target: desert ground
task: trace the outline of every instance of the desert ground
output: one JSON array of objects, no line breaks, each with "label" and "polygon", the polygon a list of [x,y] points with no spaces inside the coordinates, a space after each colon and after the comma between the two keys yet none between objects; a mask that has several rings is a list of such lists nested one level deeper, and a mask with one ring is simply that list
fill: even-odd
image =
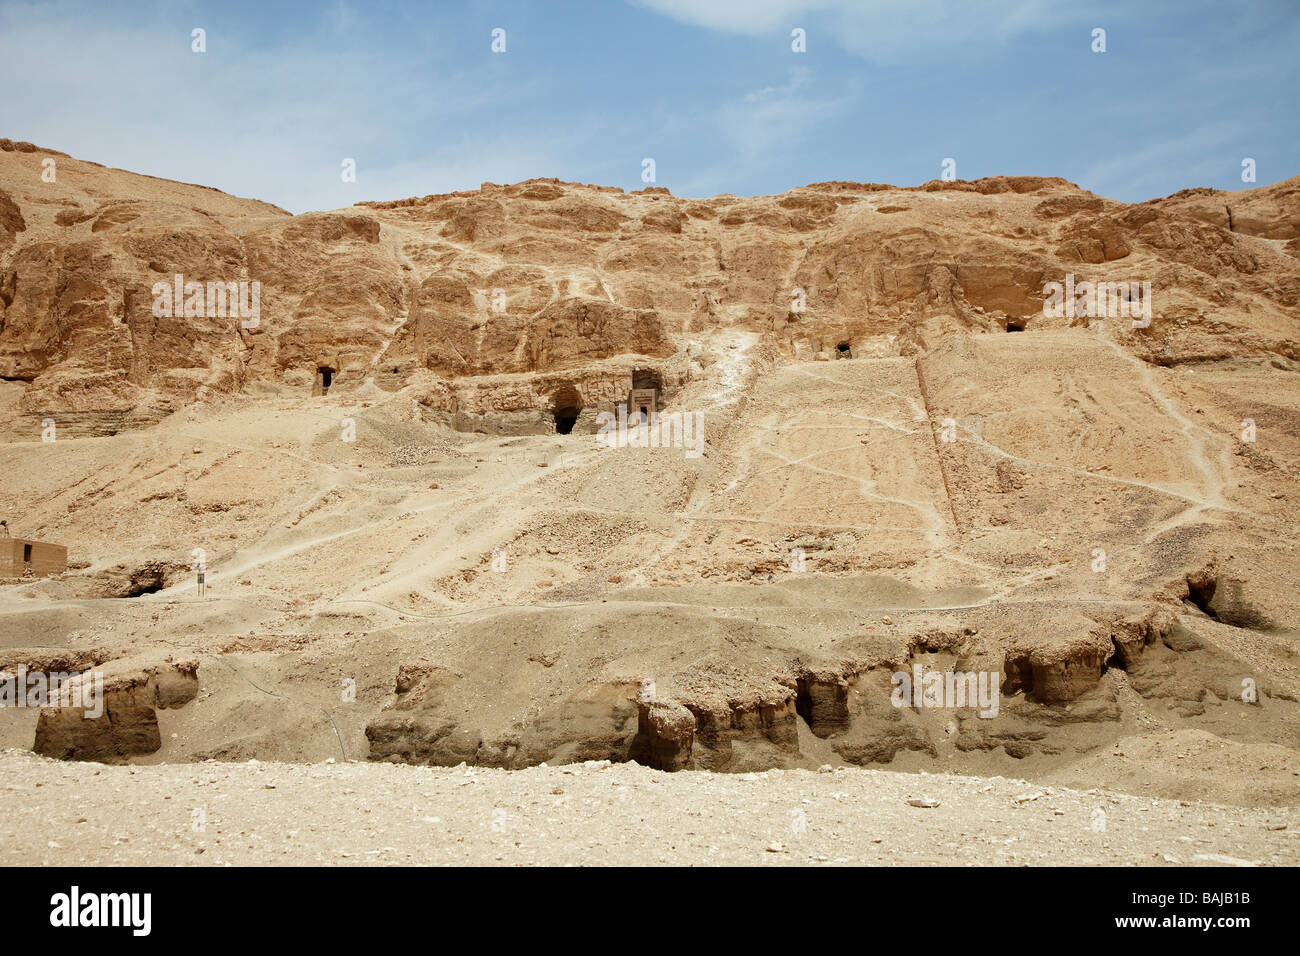
[{"label": "desert ground", "polygon": [[263,866],[426,865],[918,866],[1063,865],[1226,867],[1294,865],[1300,845],[1300,813],[1294,808],[1243,808],[1036,785],[1015,779],[913,774],[853,768],[724,774],[690,771],[669,774],[630,763],[592,762],[517,770],[466,767],[436,768],[363,762],[300,764],[218,761],[144,768],[61,762],[8,750],[0,758],[7,783],[0,791],[3,836],[0,863],[11,865]]},{"label": "desert ground", "polygon": [[[1060,180],[1022,177],[912,187],[824,182],[773,197],[693,199],[544,180],[297,216],[208,189],[144,177],[4,139],[0,165],[0,507],[14,537],[67,546],[67,571],[0,580],[0,670],[102,672],[108,707],[94,720],[66,707],[0,707],[3,863],[867,863],[1293,865],[1300,860],[1300,499],[1300,178],[1235,194],[1198,190],[1127,207]],[[153,287],[174,277],[261,283],[260,316],[160,315]],[[1152,319],[1044,314],[1044,284],[1149,280]],[[997,707],[895,701],[896,675],[991,674]],[[633,389],[653,390],[659,419],[676,413],[702,442],[631,427],[627,446],[600,432]],[[45,156],[57,158],[58,183],[39,179]]]}]

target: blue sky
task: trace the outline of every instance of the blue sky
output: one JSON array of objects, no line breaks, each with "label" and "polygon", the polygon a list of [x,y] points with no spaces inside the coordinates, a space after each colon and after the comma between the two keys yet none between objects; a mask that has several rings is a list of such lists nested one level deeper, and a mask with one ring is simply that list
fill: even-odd
[{"label": "blue sky", "polygon": [[[643,157],[655,158],[657,183],[679,195],[766,194],[817,181],[839,179],[912,185],[939,177],[943,158],[954,158],[959,179],[1005,174],[1059,175],[1107,197],[1135,202],[1194,186],[1241,189],[1241,159],[1255,158],[1259,186],[1300,174],[1300,3],[1295,0],[1124,0],[1120,2],[929,0],[607,0],[587,3],[511,2],[11,2],[0,0],[0,133],[109,165],[264,199],[294,212],[463,189],[542,176],[640,189]],[[206,30],[207,53],[190,52],[193,28]],[[357,182],[341,182],[341,161],[356,159]],[[793,28],[806,30],[807,53],[791,51]],[[506,30],[506,53],[491,52],[492,29]],[[1106,53],[1092,52],[1092,30],[1106,29]]]}]

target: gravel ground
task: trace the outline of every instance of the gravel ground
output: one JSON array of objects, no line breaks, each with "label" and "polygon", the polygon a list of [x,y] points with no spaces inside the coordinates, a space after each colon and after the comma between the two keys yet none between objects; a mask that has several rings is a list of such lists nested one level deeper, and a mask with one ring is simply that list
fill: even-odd
[{"label": "gravel ground", "polygon": [[7,865],[372,865],[376,864],[567,865],[667,864],[672,865],[904,864],[1039,865],[1295,865],[1300,859],[1300,808],[1248,809],[1040,786],[1017,780],[850,769],[723,775],[688,772],[669,774],[625,764],[591,763],[513,771],[359,763],[288,764],[215,762],[137,767],[61,762],[10,749],[0,754],[0,863]]}]

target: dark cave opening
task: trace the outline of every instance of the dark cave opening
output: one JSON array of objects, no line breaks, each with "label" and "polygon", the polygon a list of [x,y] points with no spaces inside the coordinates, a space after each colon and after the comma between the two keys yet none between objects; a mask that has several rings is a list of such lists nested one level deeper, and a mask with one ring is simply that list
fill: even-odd
[{"label": "dark cave opening", "polygon": [[128,598],[159,592],[166,586],[164,573],[162,569],[143,568],[134,573],[131,577],[128,585],[122,596]]},{"label": "dark cave opening", "polygon": [[1218,615],[1211,606],[1217,586],[1217,579],[1209,578],[1205,583],[1196,586],[1189,582],[1189,589],[1188,600],[1209,617],[1217,619]]},{"label": "dark cave opening", "polygon": [[566,386],[555,393],[552,399],[552,410],[556,434],[567,434],[571,433],[582,410],[582,396],[574,387]]},{"label": "dark cave opening", "polygon": [[557,434],[570,434],[577,420],[579,413],[579,409],[556,409],[554,413],[555,430]]}]

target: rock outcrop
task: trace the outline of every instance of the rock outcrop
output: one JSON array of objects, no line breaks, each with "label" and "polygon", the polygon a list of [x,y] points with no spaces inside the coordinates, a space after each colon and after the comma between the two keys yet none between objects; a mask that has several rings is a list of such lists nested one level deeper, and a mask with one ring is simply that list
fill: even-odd
[{"label": "rock outcrop", "polygon": [[[82,704],[91,696],[103,695],[93,708],[82,706],[45,707],[41,710],[32,749],[41,755],[63,759],[106,761],[153,753],[162,745],[156,710],[181,707],[195,699],[199,689],[196,660],[133,661],[127,660],[106,665],[101,669],[83,671],[79,677]],[[92,693],[90,683],[98,688]]]},{"label": "rock outcrop", "polygon": [[[26,383],[20,411],[105,432],[155,420],[199,396],[240,392],[259,382],[302,395],[360,388],[367,380],[392,391],[413,384],[453,426],[488,431],[545,430],[556,388],[586,382],[585,407],[606,407],[626,396],[638,368],[661,378],[690,378],[689,335],[731,326],[757,334],[776,355],[913,355],[931,348],[937,333],[1052,327],[1074,320],[1043,316],[1045,285],[1073,273],[1078,281],[1149,281],[1155,298],[1153,323],[1144,329],[1117,328],[1116,335],[1136,356],[1168,364],[1244,352],[1296,357],[1300,262],[1269,242],[1297,237],[1296,180],[1228,195],[1198,189],[1133,207],[1096,197],[1059,178],[1025,177],[930,183],[913,188],[838,182],[817,183],[772,197],[680,199],[658,189],[635,192],[545,180],[291,216],[267,204],[96,166],[23,143],[0,152],[0,376]],[[47,156],[59,157],[57,184],[33,175]],[[239,282],[258,288],[255,317],[235,307],[254,304]],[[181,276],[182,295],[157,294]],[[1251,314],[1247,324],[1224,314]]]}]

